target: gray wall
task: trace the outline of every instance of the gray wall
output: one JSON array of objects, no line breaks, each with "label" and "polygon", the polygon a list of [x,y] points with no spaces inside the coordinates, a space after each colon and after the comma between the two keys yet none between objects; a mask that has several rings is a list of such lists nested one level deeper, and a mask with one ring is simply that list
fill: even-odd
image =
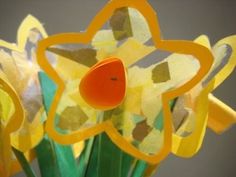
[{"label": "gray wall", "polygon": [[[158,13],[163,37],[166,39],[193,39],[202,34],[207,34],[213,43],[224,37],[232,34],[236,34],[236,0],[149,0]],[[38,18],[43,22],[48,33],[51,34],[62,32],[66,32],[79,31],[85,29],[95,14],[107,1],[101,0],[50,0],[0,0],[0,38],[13,42],[15,41],[17,27],[25,16],[30,13]],[[236,126],[220,136],[216,135],[210,130],[207,131],[203,146],[197,155],[190,159],[182,159],[171,155],[160,165],[157,176],[164,177],[236,177]],[[236,85],[236,72],[234,71],[233,75],[224,82],[214,93],[218,97],[236,109],[236,95],[235,91]],[[23,177],[25,174],[20,174],[16,177]]]}]

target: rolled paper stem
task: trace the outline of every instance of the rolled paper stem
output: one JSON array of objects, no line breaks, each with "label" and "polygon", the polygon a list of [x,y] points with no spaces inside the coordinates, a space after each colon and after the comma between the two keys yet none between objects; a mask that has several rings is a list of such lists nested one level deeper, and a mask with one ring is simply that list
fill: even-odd
[{"label": "rolled paper stem", "polygon": [[89,162],[92,155],[91,156],[93,149],[94,143],[94,139],[96,138],[93,137],[86,141],[85,146],[85,147],[79,157],[78,162],[78,177],[85,177],[86,174],[89,167]]},{"label": "rolled paper stem", "polygon": [[[133,166],[135,159],[131,156],[124,152],[115,145],[109,138],[105,132],[94,137],[94,141],[91,154],[89,160],[87,167],[86,173],[84,177],[102,177],[106,176],[119,177],[128,177],[130,173],[130,171],[133,171]],[[98,117],[99,122],[104,121],[108,119],[112,116],[112,111],[105,111],[102,117]]]},{"label": "rolled paper stem", "polygon": [[210,94],[208,98],[209,100],[209,104],[208,123],[208,127],[212,129],[214,131],[219,134],[223,132],[231,126],[236,123],[236,111],[231,108],[227,105],[215,97],[211,94]]},{"label": "rolled paper stem", "polygon": [[155,173],[157,169],[159,164],[157,164],[153,165],[149,164],[145,171],[144,176],[142,177],[150,177]]},{"label": "rolled paper stem", "polygon": [[[74,159],[74,155],[71,146],[65,146],[58,144],[51,139],[46,134],[44,138],[39,145],[35,148],[42,177],[65,177],[69,176],[70,177],[78,177],[77,161]],[[56,91],[56,86],[54,82],[44,73],[40,71],[39,76],[43,95],[43,99],[46,112],[47,114],[51,104]]]},{"label": "rolled paper stem", "polygon": [[131,177],[143,177],[148,166],[148,163],[144,161],[140,160],[139,159],[136,163],[135,167],[131,175]]},{"label": "rolled paper stem", "polygon": [[16,157],[25,173],[27,177],[37,177],[29,162],[28,162],[23,153],[19,151],[13,147],[12,148],[12,149]]}]

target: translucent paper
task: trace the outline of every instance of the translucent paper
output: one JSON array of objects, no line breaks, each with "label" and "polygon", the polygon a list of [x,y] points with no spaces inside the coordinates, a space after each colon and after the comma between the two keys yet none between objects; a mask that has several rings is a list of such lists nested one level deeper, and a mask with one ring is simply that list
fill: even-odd
[{"label": "translucent paper", "polygon": [[[21,170],[19,164],[23,167],[28,176],[35,176],[30,166],[30,160],[37,158],[42,176],[98,177],[111,176],[117,177],[134,176],[150,176],[162,160],[171,152],[182,157],[190,157],[198,151],[202,143],[207,125],[219,134],[236,122],[235,111],[216,98],[210,93],[228,77],[235,67],[236,61],[235,53],[236,43],[236,37],[232,36],[222,39],[212,47],[206,36],[199,36],[195,41],[178,41],[161,39],[159,26],[155,13],[147,1],[114,0],[109,3],[98,13],[85,32],[59,34],[48,37],[40,22],[32,16],[27,16],[18,29],[17,44],[11,44],[0,40],[0,85],[0,120],[1,124],[0,135],[0,170],[4,177]],[[171,55],[149,62],[149,57],[160,50],[167,51]],[[36,157],[32,153],[34,149],[36,153]],[[109,158],[112,153],[113,159]]]}]

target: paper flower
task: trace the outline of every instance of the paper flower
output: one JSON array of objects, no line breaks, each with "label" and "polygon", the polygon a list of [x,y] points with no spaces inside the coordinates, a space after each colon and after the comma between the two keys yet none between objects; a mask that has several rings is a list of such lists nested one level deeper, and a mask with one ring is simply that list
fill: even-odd
[{"label": "paper flower", "polygon": [[[212,66],[213,58],[212,53],[205,46],[189,41],[167,41],[160,39],[158,23],[154,12],[146,1],[121,1],[115,0],[106,5],[102,11],[98,14],[85,32],[81,33],[60,34],[52,36],[40,42],[37,58],[41,67],[57,86],[57,90],[49,112],[46,124],[46,131],[56,141],[63,144],[72,144],[78,141],[86,139],[105,131],[111,139],[119,148],[137,158],[153,163],[157,163],[161,160],[171,151],[172,128],[172,119],[175,124],[176,133],[172,151],[178,155],[187,156],[192,155],[196,152],[200,145],[206,125],[208,94],[213,88],[213,79],[215,75],[211,72],[216,70],[217,62]],[[179,53],[145,67],[140,66],[137,62],[145,57],[156,49]],[[182,142],[191,142],[191,149],[186,151]],[[57,56],[56,62],[52,64],[49,58],[53,54]],[[205,104],[204,110],[198,106]],[[180,136],[189,136],[184,139]],[[105,23],[109,18],[109,24]],[[223,57],[219,56],[220,62]],[[116,90],[118,84],[120,89]],[[173,117],[170,110],[172,109]]]},{"label": "paper flower", "polygon": [[[1,86],[0,93],[0,109],[1,141],[0,152],[2,153],[0,156],[0,171],[3,176],[7,176],[12,175],[21,170],[23,164],[19,164],[18,158],[22,158],[31,162],[35,157],[33,149],[40,143],[45,136],[44,127],[44,123],[46,116],[42,100],[43,99],[41,91],[41,87],[38,78],[38,73],[40,69],[36,61],[35,51],[37,47],[38,41],[48,36],[47,35],[41,23],[34,17],[29,14],[23,21],[18,29],[17,40],[17,44],[12,44],[2,40],[0,40],[0,81]],[[74,145],[75,158],[79,155],[83,147],[83,143],[78,143]],[[11,150],[11,146],[15,149],[14,154]],[[14,157],[18,155],[20,157]]]},{"label": "paper flower", "polygon": [[[2,93],[1,100],[1,105],[3,112],[5,118],[1,122],[1,126],[8,118],[10,126],[18,127],[18,129],[11,130],[8,135],[11,141],[11,146],[25,153],[28,160],[33,158],[29,156],[30,150],[36,146],[40,142],[43,137],[43,121],[41,121],[43,112],[42,99],[39,82],[38,81],[38,74],[39,68],[36,62],[35,54],[35,50],[37,43],[42,37],[46,37],[47,35],[39,21],[33,17],[29,15],[22,23],[19,28],[18,35],[17,44],[11,44],[1,40],[0,43],[1,50],[0,48],[1,79],[3,79],[3,83],[7,84],[9,88],[7,91],[8,96]],[[6,170],[3,174],[7,175],[11,167],[13,172],[19,170],[19,164],[16,163],[11,165],[10,158],[8,163],[5,159],[2,163],[2,168]],[[10,144],[3,138],[2,142],[8,146],[8,150],[10,154]],[[15,109],[13,117],[10,111]],[[11,119],[15,116],[14,121],[10,121]],[[3,146],[3,153],[6,153]],[[7,104],[7,100],[9,100],[9,104]]]},{"label": "paper flower", "polygon": [[[98,13],[85,32],[58,34],[48,37],[39,21],[30,15],[22,22],[18,32],[17,44],[11,44],[0,40],[0,174],[6,177],[20,170],[19,163],[28,176],[35,176],[29,162],[37,157],[42,177],[60,176],[83,177],[98,175],[97,177],[111,176],[115,177],[135,176],[151,176],[157,165],[171,152],[182,157],[189,157],[195,154],[201,146],[207,125],[219,134],[236,122],[236,112],[213,96],[211,92],[227,78],[234,69],[236,64],[236,36],[232,36],[222,39],[212,47],[207,37],[203,35],[192,41],[165,40],[161,39],[159,24],[155,13],[146,0],[135,1],[131,0],[112,0]],[[157,56],[165,50],[164,56]]]}]

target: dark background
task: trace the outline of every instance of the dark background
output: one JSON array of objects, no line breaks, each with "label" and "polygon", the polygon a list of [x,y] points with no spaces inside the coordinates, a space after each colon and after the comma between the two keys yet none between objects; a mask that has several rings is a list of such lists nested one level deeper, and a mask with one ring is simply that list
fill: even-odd
[{"label": "dark background", "polygon": [[[205,34],[209,36],[213,44],[222,38],[236,33],[236,0],[149,0],[158,14],[163,37],[166,39],[185,39],[192,40],[201,34]],[[17,29],[20,23],[26,15],[30,13],[39,19],[44,25],[49,35],[61,32],[77,32],[85,29],[97,11],[103,7],[107,0],[27,0],[0,0],[0,38],[11,42],[15,42]],[[202,147],[197,155],[190,159],[183,159],[171,155],[164,161],[159,166],[157,177],[236,177],[236,127],[233,127],[221,136],[214,134],[211,130],[207,130],[206,136]],[[236,72],[235,72],[224,83],[224,84],[218,87],[214,94],[235,109],[236,107]],[[26,176],[22,173],[16,177],[23,177]]]}]

